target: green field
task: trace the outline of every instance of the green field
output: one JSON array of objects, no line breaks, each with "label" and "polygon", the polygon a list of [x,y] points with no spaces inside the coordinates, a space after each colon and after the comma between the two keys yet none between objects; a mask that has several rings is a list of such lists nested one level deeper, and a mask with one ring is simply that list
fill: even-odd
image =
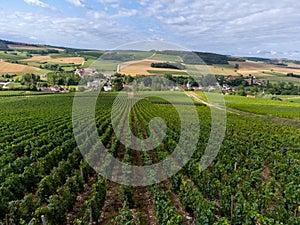
[{"label": "green field", "polygon": [[18,87],[22,86],[21,83],[15,82],[11,82],[6,86],[9,87]]},{"label": "green field", "polygon": [[[8,91],[4,90],[6,91],[0,91],[0,97],[4,97],[2,98],[13,96],[32,96],[37,95],[35,96],[42,95],[49,95],[53,93],[48,93],[36,91],[22,91],[14,90]],[[2,100],[3,102],[3,99]]]},{"label": "green field", "polygon": [[75,53],[58,53],[56,54],[50,54],[51,58],[55,58],[68,57],[76,57],[79,55]]},{"label": "green field", "polygon": [[280,98],[284,101],[292,102],[296,103],[300,103],[300,96],[298,95],[281,95]]},{"label": "green field", "polygon": [[173,55],[161,54],[157,53],[152,57],[151,58],[151,59],[156,60],[175,62],[182,62],[182,58],[179,56]]},{"label": "green field", "polygon": [[279,76],[286,76],[286,74],[278,72],[264,71],[262,71],[262,73],[267,74]]},{"label": "green field", "polygon": [[267,81],[267,80],[271,82],[269,83],[276,83],[284,81],[285,82],[291,82],[297,85],[300,85],[300,80],[299,78],[284,76],[286,77],[279,75],[281,76],[277,75],[276,75],[266,77],[260,76],[256,77],[261,80]]},{"label": "green field", "polygon": [[134,52],[128,52],[128,54],[132,54],[134,55],[133,60],[141,60],[149,58],[153,55],[153,52],[140,52],[136,51]]},{"label": "green field", "polygon": [[234,96],[227,95],[225,98],[227,106],[230,108],[252,113],[266,115],[271,115],[279,117],[292,118],[299,118],[300,112],[300,104],[296,102],[292,102],[273,100],[259,98],[253,99],[240,96]]},{"label": "green field", "polygon": [[0,59],[7,60],[12,60],[17,61],[15,60],[20,60],[28,58],[26,54],[24,53],[23,53],[16,51],[10,52],[12,51],[7,51],[5,54],[5,51],[0,51]]},{"label": "green field", "polygon": [[88,62],[83,66],[86,67],[95,68],[101,73],[115,73],[117,70],[117,66],[120,62],[121,61],[109,60],[88,60]]}]

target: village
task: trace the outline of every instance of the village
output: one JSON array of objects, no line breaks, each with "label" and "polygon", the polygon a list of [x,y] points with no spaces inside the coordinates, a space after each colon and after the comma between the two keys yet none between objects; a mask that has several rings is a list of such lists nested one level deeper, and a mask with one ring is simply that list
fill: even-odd
[{"label": "village", "polygon": [[[228,75],[230,76],[215,76],[215,82],[210,85],[202,86],[203,80],[200,79],[196,81],[192,78],[188,76],[184,76],[165,74],[140,75],[134,76],[126,75],[118,73],[112,74],[108,73],[104,74],[100,73],[96,68],[80,68],[68,73],[59,72],[37,76],[33,74],[25,74],[19,82],[23,85],[25,84],[28,86],[18,86],[16,87],[9,85],[15,80],[11,79],[0,79],[0,88],[3,90],[20,90],[21,88],[26,89],[39,91],[47,93],[67,93],[77,91],[88,92],[100,89],[105,92],[114,91],[118,91],[124,89],[133,89],[132,83],[134,80],[139,90],[150,90],[154,87],[149,79],[154,80],[164,78],[172,81],[169,84],[159,85],[161,89],[173,91],[188,90],[190,91],[209,92],[215,91],[215,89],[221,90],[224,95],[238,95],[250,97],[254,97],[258,94],[270,94],[274,95],[283,94],[298,94],[299,92],[298,87],[290,83],[283,82],[279,83],[271,83],[267,80],[260,80],[250,74],[247,77],[242,75],[238,76]],[[217,87],[217,82],[219,86]]]}]

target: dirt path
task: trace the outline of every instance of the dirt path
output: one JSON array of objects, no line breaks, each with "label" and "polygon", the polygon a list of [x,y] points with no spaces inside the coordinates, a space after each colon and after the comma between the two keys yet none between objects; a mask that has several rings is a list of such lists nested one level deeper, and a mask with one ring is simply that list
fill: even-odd
[{"label": "dirt path", "polygon": [[[195,220],[194,219],[189,213],[185,212],[180,200],[180,197],[177,195],[172,191],[170,192],[170,196],[172,203],[176,208],[178,212],[182,217],[185,225],[193,225],[195,224]],[[164,181],[163,182],[165,191],[173,189],[171,181],[169,179]],[[153,163],[158,163],[159,161],[154,151],[149,151],[149,153]],[[144,139],[149,137],[144,126],[141,127]],[[168,152],[164,145],[163,150],[167,152]],[[151,196],[148,196],[149,200],[152,200]],[[176,163],[176,160],[174,160],[174,163]],[[153,212],[154,214],[155,212],[155,208]]]},{"label": "dirt path", "polygon": [[115,218],[119,213],[119,209],[121,209],[123,205],[123,201],[120,191],[119,193],[120,185],[116,183],[109,181],[111,182],[108,182],[110,187],[108,191],[107,192],[103,208],[99,219],[98,222],[99,225],[104,225],[111,224],[111,220]]},{"label": "dirt path", "polygon": [[208,106],[211,107],[224,111],[228,110],[225,106],[225,108],[209,103],[205,101],[196,94],[193,92],[185,92],[186,95],[193,98],[195,100]]},{"label": "dirt path", "polygon": [[[150,193],[147,187],[135,187],[134,190],[133,196],[135,211],[136,212],[135,217],[136,221],[140,221],[139,222],[138,224],[143,225],[157,225],[158,223],[156,217],[156,215],[155,206]],[[132,163],[133,165],[142,166],[143,164],[143,160],[140,151],[133,150],[132,153]],[[133,134],[137,136],[138,136],[137,126],[136,128],[137,123],[132,116],[133,124]],[[141,130],[144,130],[143,126]],[[133,176],[135,176],[134,173]]]},{"label": "dirt path", "polygon": [[67,214],[67,219],[66,223],[67,225],[71,225],[74,224],[74,220],[77,218],[80,218],[80,214],[82,210],[85,200],[89,199],[90,196],[92,192],[92,186],[97,180],[97,174],[92,175],[94,176],[89,177],[89,178],[88,182],[84,185],[84,191],[77,196],[75,205],[73,207],[72,211]]},{"label": "dirt path", "polygon": [[209,103],[202,99],[196,94],[192,92],[185,92],[187,96],[192,97],[194,100],[204,104],[210,107],[216,108],[222,110],[227,110],[225,111],[236,115],[243,115],[253,117],[258,117],[263,119],[272,123],[282,124],[291,126],[300,127],[300,120],[295,119],[283,118],[274,116],[258,114],[243,111],[226,107],[227,108],[220,108],[220,107]]},{"label": "dirt path", "polygon": [[[108,181],[109,185],[109,189],[107,191],[104,203],[100,217],[97,224],[102,225],[111,224],[111,220],[115,218],[119,214],[119,210],[122,208],[124,203],[120,190],[121,185],[117,183],[110,181]],[[117,158],[120,160],[124,157],[124,153],[125,151],[124,146],[119,146],[117,154]],[[121,176],[123,174],[121,174],[119,169],[117,169],[113,166],[114,169],[111,175],[113,177]]]}]

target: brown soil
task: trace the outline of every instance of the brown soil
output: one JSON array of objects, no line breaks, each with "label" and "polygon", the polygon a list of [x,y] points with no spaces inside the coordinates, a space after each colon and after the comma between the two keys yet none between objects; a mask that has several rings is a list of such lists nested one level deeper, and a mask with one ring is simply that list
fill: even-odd
[{"label": "brown soil", "polygon": [[[134,190],[133,197],[136,210],[136,214],[134,219],[135,219],[142,225],[153,225],[158,224],[156,217],[156,215],[154,203],[151,197],[151,195],[147,188],[148,187],[135,187]],[[132,157],[133,161],[132,164],[136,165],[141,166],[143,165],[143,161],[141,156],[140,151],[134,151],[133,149],[132,153]],[[134,121],[133,126],[133,131],[134,135],[138,136],[136,125],[136,121]]]},{"label": "brown soil", "polygon": [[67,214],[67,220],[66,224],[69,225],[75,224],[74,223],[74,221],[75,219],[80,217],[79,214],[81,211],[83,207],[85,200],[89,199],[90,196],[92,191],[92,186],[97,180],[97,174],[95,174],[89,178],[88,183],[87,182],[84,186],[84,191],[77,196],[75,205],[73,207],[72,211]]},{"label": "brown soil", "polygon": [[119,191],[120,187],[120,185],[116,183],[112,182],[109,182],[110,187],[108,191],[107,192],[103,208],[102,207],[102,212],[98,222],[99,225],[104,225],[111,224],[111,222],[110,221],[119,214],[119,209],[121,209],[123,205],[123,200],[121,195]]}]

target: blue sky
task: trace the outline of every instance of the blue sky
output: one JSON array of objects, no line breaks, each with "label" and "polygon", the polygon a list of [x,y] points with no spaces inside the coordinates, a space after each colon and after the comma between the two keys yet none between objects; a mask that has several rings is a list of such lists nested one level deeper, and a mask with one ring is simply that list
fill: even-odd
[{"label": "blue sky", "polygon": [[293,0],[276,0],[272,1],[254,0],[247,0],[243,1],[237,0],[199,0],[195,1],[187,0],[143,0],[137,1],[95,0],[0,0],[0,39],[74,47],[98,49],[113,49],[128,43],[143,41],[154,40],[170,42],[191,50],[214,52],[233,55],[247,56],[276,57],[300,59],[300,2]]}]

